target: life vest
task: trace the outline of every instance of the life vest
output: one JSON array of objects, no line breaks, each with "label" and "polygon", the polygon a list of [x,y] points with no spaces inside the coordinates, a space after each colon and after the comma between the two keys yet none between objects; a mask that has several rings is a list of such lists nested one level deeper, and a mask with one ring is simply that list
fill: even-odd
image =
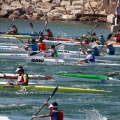
[{"label": "life vest", "polygon": [[118,34],[116,38],[116,42],[120,42],[120,35]]},{"label": "life vest", "polygon": [[54,56],[54,57],[58,57],[58,53],[57,49],[53,50],[55,51]]},{"label": "life vest", "polygon": [[38,49],[41,50],[46,50],[46,45],[43,41],[42,43],[38,43]]},{"label": "life vest", "polygon": [[115,49],[116,48],[112,47],[108,50],[107,54],[110,55],[114,55],[115,53]]},{"label": "life vest", "polygon": [[95,61],[95,55],[93,53],[91,54],[93,58],[85,62],[88,63],[94,63]]},{"label": "life vest", "polygon": [[[54,114],[57,114],[58,119],[56,118],[58,120],[65,120],[63,119],[64,115],[63,112],[58,110],[59,111]],[[54,120],[52,116],[51,115],[50,120]]]},{"label": "life vest", "polygon": [[[24,82],[24,75],[28,75],[27,76],[29,80],[28,74],[22,74],[20,77],[18,74],[18,82],[20,83]],[[28,86],[28,81],[27,84]]]}]

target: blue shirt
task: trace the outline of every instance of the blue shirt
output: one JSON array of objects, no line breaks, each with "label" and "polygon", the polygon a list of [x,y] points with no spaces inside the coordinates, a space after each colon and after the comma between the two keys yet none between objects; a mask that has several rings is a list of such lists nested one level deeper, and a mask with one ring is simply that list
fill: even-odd
[{"label": "blue shirt", "polygon": [[33,51],[37,51],[38,49],[37,43],[31,43],[30,46],[32,50]]},{"label": "blue shirt", "polygon": [[98,49],[96,49],[94,50],[93,48],[92,53],[96,56],[100,56],[100,53]]},{"label": "blue shirt", "polygon": [[115,53],[115,48],[113,47],[109,47],[111,48],[107,50],[107,55],[114,55]]}]

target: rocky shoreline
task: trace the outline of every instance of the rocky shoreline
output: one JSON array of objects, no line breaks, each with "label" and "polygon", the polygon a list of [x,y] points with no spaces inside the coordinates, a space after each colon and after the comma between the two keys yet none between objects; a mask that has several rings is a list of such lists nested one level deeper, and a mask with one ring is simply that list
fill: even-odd
[{"label": "rocky shoreline", "polygon": [[[89,1],[83,0],[1,0],[0,3],[0,17],[3,18],[7,18],[11,19],[13,18],[18,19],[22,19],[41,20],[47,20],[45,19],[52,20],[60,20],[79,21],[85,21],[102,22],[106,22],[107,20],[107,15],[104,9],[100,9],[102,8],[100,7],[101,1],[99,0],[95,0],[90,3],[87,2]],[[93,11],[96,10],[96,13],[95,11],[93,15]],[[84,8],[83,6],[84,3]],[[94,8],[94,10],[92,9]],[[99,10],[99,14],[98,12]]]}]

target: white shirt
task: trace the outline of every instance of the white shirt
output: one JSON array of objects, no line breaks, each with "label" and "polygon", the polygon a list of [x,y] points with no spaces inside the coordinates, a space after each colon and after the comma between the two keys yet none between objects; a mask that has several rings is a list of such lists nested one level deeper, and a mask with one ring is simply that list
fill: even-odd
[{"label": "white shirt", "polygon": [[86,58],[88,61],[92,59],[93,59],[93,55],[92,54],[88,54]]}]

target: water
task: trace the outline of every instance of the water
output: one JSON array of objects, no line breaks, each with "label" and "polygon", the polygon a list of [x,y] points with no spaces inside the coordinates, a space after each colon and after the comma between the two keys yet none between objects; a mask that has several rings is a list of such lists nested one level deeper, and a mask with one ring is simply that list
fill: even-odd
[{"label": "water", "polygon": [[[49,102],[51,102],[55,101],[59,103],[59,109],[63,111],[64,111],[65,120],[119,120],[120,116],[119,112],[120,108],[120,94],[119,96],[120,88],[119,90],[120,86],[118,83],[117,85],[113,84],[90,83],[86,83],[78,81],[67,81],[67,78],[66,81],[57,80],[47,80],[49,81],[42,80],[36,81],[38,80],[33,80],[33,82],[40,83],[46,85],[60,86],[77,87],[91,88],[98,89],[102,89],[114,91],[111,93],[59,93],[57,92]],[[11,120],[30,120],[32,115],[36,113],[43,104],[48,98],[51,94],[48,92],[37,92],[39,91],[31,92],[22,92],[4,91],[0,91],[0,116],[6,116]],[[15,60],[10,60],[2,59],[1,61],[0,59],[1,72],[6,73],[15,73],[16,67],[20,65],[23,65],[25,69],[28,74],[32,74],[53,75],[56,71],[59,72],[64,72],[85,73],[92,74],[105,75],[109,72],[114,71],[119,71],[119,67],[109,67],[111,66],[105,67],[99,67],[95,66],[91,68],[92,67],[87,67],[72,65],[51,65],[31,64],[27,64],[23,61]],[[82,34],[87,34],[86,30],[87,31],[90,31],[96,23],[84,22],[72,22],[68,21],[64,22],[56,21],[50,21],[47,26],[47,28],[50,28],[55,36],[78,36]],[[20,33],[21,32],[32,32],[31,27],[30,29],[29,23],[30,21],[26,20],[22,21],[20,20],[15,20],[14,23],[18,28]],[[97,27],[94,31],[96,32],[98,36],[103,35],[106,37],[110,32],[110,26],[109,26],[104,23],[99,23]],[[34,28],[37,32],[43,29],[45,21],[32,21]],[[10,20],[2,20],[1,18],[0,23],[0,31],[7,31],[7,29],[11,22]],[[78,47],[73,46],[66,46],[67,49],[72,50],[78,50]],[[47,108],[43,108],[40,112],[40,114],[49,112]],[[48,120],[48,118],[44,118],[44,120]],[[0,80],[4,82],[5,79]]]}]

